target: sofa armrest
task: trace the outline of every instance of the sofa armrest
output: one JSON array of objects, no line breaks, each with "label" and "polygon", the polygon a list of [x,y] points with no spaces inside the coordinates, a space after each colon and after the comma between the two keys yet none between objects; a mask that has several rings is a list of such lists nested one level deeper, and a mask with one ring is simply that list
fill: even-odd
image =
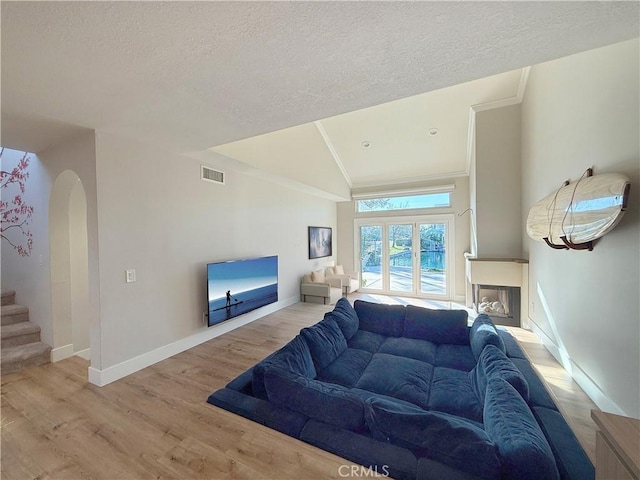
[{"label": "sofa armrest", "polygon": [[344,281],[341,277],[343,277],[344,276],[335,275],[331,275],[329,276],[325,276],[325,281],[335,288],[339,288],[341,289],[345,286],[349,286],[348,280]]},{"label": "sofa armrest", "polygon": [[346,287],[353,288],[353,285],[359,285],[359,274],[349,274],[337,275],[329,275],[325,276],[325,280],[330,281],[338,281],[341,283],[337,286]]},{"label": "sofa armrest", "polygon": [[301,294],[304,295],[326,297],[330,297],[330,293],[331,285],[327,283],[301,283]]}]

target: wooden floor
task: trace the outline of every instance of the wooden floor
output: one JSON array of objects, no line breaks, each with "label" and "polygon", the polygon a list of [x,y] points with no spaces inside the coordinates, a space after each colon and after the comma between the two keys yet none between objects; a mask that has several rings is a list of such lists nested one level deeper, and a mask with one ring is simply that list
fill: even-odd
[{"label": "wooden floor", "polygon": [[[316,323],[332,306],[298,303],[106,386],[97,388],[87,382],[88,361],[77,357],[3,376],[1,380],[1,479],[8,479],[223,479],[228,478],[271,479],[341,478],[349,462],[329,453],[205,403],[208,395],[288,341],[303,327]],[[529,331],[512,329],[535,365],[548,381],[550,389],[590,457],[594,460],[595,428],[589,414],[594,405]]]}]

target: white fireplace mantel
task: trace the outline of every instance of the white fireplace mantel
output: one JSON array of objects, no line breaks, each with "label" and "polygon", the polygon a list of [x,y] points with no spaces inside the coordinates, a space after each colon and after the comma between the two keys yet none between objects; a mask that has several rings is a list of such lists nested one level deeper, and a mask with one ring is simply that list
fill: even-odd
[{"label": "white fireplace mantel", "polygon": [[473,257],[465,255],[466,265],[466,275],[469,283],[474,284],[523,287],[523,266],[528,265],[528,261],[524,259],[510,258],[484,258]]}]

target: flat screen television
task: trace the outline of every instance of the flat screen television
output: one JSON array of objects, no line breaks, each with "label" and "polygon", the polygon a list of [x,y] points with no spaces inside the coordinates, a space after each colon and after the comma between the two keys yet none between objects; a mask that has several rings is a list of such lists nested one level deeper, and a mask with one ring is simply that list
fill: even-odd
[{"label": "flat screen television", "polygon": [[207,264],[208,320],[209,327],[237,316],[278,301],[278,256],[268,256],[266,257],[219,262]]}]

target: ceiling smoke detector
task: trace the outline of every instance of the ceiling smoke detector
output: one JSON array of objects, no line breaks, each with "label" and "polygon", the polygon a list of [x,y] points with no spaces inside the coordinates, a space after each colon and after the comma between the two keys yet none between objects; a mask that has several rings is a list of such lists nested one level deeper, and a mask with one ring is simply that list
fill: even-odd
[{"label": "ceiling smoke detector", "polygon": [[371,143],[368,141],[363,141],[361,145],[362,145],[363,148],[369,148],[371,147]]},{"label": "ceiling smoke detector", "polygon": [[436,128],[432,128],[430,129],[429,129],[428,133],[430,136],[434,136],[438,134],[439,132],[440,131]]}]

